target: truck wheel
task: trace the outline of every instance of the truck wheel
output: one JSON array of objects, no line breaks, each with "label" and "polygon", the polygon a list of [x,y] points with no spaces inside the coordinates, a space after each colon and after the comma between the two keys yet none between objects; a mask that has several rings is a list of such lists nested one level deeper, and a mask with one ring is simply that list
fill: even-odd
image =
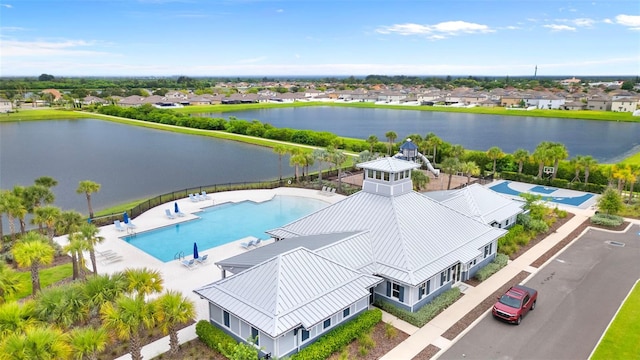
[{"label": "truck wheel", "polygon": [[530,310],[534,310],[536,306],[536,302],[537,300],[533,302]]},{"label": "truck wheel", "polygon": [[516,321],[516,325],[520,325],[522,320],[522,316],[519,316]]}]

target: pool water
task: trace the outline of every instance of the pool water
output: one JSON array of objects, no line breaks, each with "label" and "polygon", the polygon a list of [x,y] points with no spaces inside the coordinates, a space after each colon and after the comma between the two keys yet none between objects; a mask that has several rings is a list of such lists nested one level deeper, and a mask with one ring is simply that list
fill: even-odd
[{"label": "pool water", "polygon": [[197,219],[121,238],[125,241],[160,260],[166,262],[174,260],[177,254],[181,252],[188,258],[193,254],[193,245],[196,241],[199,252],[250,236],[262,239],[269,239],[265,231],[280,227],[325,207],[329,204],[320,200],[302,197],[277,195],[271,200],[260,203],[249,201],[237,203],[226,203],[208,208],[198,213],[199,219]]}]

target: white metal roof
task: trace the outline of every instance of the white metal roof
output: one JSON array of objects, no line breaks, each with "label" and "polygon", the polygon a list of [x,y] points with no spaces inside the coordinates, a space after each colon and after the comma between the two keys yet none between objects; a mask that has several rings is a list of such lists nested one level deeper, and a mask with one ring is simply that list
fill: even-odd
[{"label": "white metal roof", "polygon": [[442,200],[442,203],[456,210],[478,218],[483,222],[489,224],[494,221],[500,222],[524,211],[522,208],[524,202],[514,200],[478,184],[472,184],[472,185],[450,193],[447,199]]},{"label": "white metal roof", "polygon": [[391,157],[385,157],[358,164],[356,166],[363,169],[369,169],[378,171],[382,171],[392,173],[398,173],[407,170],[415,169],[420,167],[420,164],[415,163],[408,161],[398,159]]},{"label": "white metal roof", "polygon": [[[423,282],[429,277],[446,266],[457,261],[465,261],[481,254],[480,248],[504,234],[504,230],[491,227],[480,221],[446,206],[414,191],[402,195],[389,197],[361,191],[325,208],[268,233],[306,235],[323,233],[368,230],[375,262],[376,273],[382,276],[415,286]],[[437,267],[448,261],[442,268]]]},{"label": "white metal roof", "polygon": [[369,289],[383,281],[377,277],[361,273],[346,266],[304,248],[297,248],[272,258],[247,270],[198,289],[194,292],[241,318],[272,337],[276,337],[301,325],[307,329],[327,318],[336,312],[369,295]]}]

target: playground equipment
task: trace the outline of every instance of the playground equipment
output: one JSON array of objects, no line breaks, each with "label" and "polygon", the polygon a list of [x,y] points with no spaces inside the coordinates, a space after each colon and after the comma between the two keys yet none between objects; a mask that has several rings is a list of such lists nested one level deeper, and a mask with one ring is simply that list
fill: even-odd
[{"label": "playground equipment", "polygon": [[435,178],[439,176],[440,170],[434,168],[428,159],[422,154],[418,150],[418,146],[414,143],[413,143],[409,137],[400,147],[400,151],[393,157],[409,161],[416,162],[418,158],[424,163],[429,171],[434,174]]}]

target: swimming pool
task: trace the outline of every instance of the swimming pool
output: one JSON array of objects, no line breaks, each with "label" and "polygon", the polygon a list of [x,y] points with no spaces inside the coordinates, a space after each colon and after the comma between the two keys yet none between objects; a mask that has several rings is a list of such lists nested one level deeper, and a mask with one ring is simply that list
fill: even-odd
[{"label": "swimming pool", "polygon": [[326,207],[328,203],[315,199],[302,197],[277,195],[271,200],[259,203],[248,201],[237,203],[226,203],[208,208],[198,213],[199,219],[189,221],[129,236],[122,237],[123,240],[164,262],[172,261],[177,253],[183,252],[186,257],[193,253],[193,242],[197,243],[199,252],[250,236],[263,239],[269,238],[265,231],[279,227],[304,216]]}]

